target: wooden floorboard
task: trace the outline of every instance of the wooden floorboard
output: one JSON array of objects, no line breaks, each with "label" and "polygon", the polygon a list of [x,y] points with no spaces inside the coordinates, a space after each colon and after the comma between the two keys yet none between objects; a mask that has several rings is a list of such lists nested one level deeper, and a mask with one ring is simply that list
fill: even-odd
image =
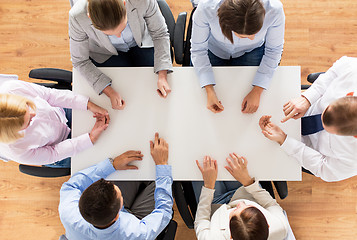
[{"label": "wooden floorboard", "polygon": [[[23,80],[28,80],[28,73],[32,68],[45,67],[55,67],[71,70],[68,35],[68,22],[69,0],[0,0],[0,73],[17,74]],[[312,72],[325,71],[339,58],[344,55],[357,57],[357,43],[356,39],[357,27],[357,0],[283,0],[286,17],[286,26],[284,50],[281,65],[300,65],[303,84],[307,75]],[[279,202],[287,212],[290,223],[297,239],[308,240],[343,239],[350,240],[357,239],[357,177],[336,183],[326,183],[310,175],[303,174],[303,182],[289,182],[289,195],[287,199]],[[0,162],[0,239],[4,240],[11,239],[57,239],[64,231],[58,215],[59,191],[61,184],[69,178],[45,179],[32,177],[19,173],[17,163],[6,163]],[[177,239],[195,239],[194,231],[186,228],[177,211],[175,211],[175,219],[178,223]],[[191,12],[191,6],[189,0],[167,0],[176,17],[182,11]]]}]

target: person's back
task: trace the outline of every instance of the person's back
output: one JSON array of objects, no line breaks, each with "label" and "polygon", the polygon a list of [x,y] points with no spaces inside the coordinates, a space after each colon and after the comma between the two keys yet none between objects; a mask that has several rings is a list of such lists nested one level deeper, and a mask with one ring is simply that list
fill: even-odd
[{"label": "person's back", "polygon": [[[272,140],[277,141],[288,155],[293,156],[304,168],[325,181],[339,181],[357,175],[357,156],[356,152],[357,146],[357,128],[357,58],[342,57],[325,73],[320,75],[308,90],[302,93],[301,97],[291,100],[285,105],[283,110],[286,116],[281,122],[284,122],[291,118],[297,119],[303,116],[302,121],[302,142],[291,138],[284,133],[281,129],[270,122],[270,116],[263,116],[261,122],[261,128],[266,131],[264,135]],[[311,132],[304,131],[311,128]],[[263,124],[265,118],[266,124]]]},{"label": "person's back", "polygon": [[[60,193],[61,197],[59,207],[59,212],[61,221],[66,230],[66,237],[69,239],[101,239],[130,239],[134,240],[147,239],[155,239],[167,225],[172,217],[172,211],[173,199],[171,190],[172,184],[172,179],[171,166],[167,165],[168,157],[168,144],[156,134],[155,141],[151,143],[151,153],[156,165],[156,179],[154,187],[148,196],[143,196],[143,201],[138,203],[140,208],[146,211],[147,202],[153,202],[152,213],[149,212],[141,219],[128,212],[131,204],[126,197],[131,189],[120,188],[116,185],[103,179],[112,173],[117,170],[138,169],[135,165],[128,164],[134,161],[141,160],[143,156],[140,151],[129,151],[113,159],[107,159],[94,166],[83,170],[73,175],[69,181],[63,184]],[[140,193],[134,193],[136,199],[139,198]]]}]

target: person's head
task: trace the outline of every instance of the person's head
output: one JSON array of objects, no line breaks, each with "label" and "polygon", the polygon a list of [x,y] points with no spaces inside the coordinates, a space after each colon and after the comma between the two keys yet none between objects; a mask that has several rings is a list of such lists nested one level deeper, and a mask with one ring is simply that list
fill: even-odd
[{"label": "person's head", "polygon": [[348,136],[357,136],[357,96],[345,96],[347,97],[340,98],[328,105],[322,114],[322,123],[325,130],[330,133],[339,135]]},{"label": "person's head", "polygon": [[104,228],[109,226],[117,220],[119,216],[119,211],[123,204],[123,198],[120,190],[117,186],[110,182],[103,179],[100,179],[88,187],[82,194],[79,201],[79,209],[82,216],[85,220],[96,227],[100,228]]},{"label": "person's head", "polygon": [[219,22],[223,35],[229,40],[233,43],[233,39],[232,32],[237,36],[241,38],[248,38],[253,40],[256,33],[262,28],[264,20],[265,14],[265,10],[263,4],[258,0],[225,0],[219,8],[218,13]]},{"label": "person's head", "polygon": [[10,94],[0,94],[0,142],[6,143],[10,143],[15,141],[23,137],[23,134],[18,132],[25,129],[29,126],[32,119],[36,114],[36,107],[34,103],[30,100],[24,97],[18,95]]},{"label": "person's head", "polygon": [[269,227],[265,217],[261,211],[255,207],[250,205],[247,205],[243,202],[239,202],[234,210],[230,214],[230,222],[229,224],[230,228],[231,236],[233,240],[267,240],[269,233]]},{"label": "person's head", "polygon": [[127,17],[125,5],[125,0],[88,0],[88,15],[92,22],[94,27],[108,35],[114,35],[120,38],[121,32],[125,29],[127,22]]}]

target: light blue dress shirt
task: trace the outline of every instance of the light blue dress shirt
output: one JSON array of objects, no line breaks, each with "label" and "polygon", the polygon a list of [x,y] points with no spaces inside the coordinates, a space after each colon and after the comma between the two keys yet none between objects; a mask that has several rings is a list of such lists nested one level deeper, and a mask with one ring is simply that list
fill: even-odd
[{"label": "light blue dress shirt", "polygon": [[64,183],[60,191],[60,197],[59,212],[61,221],[66,231],[66,237],[70,240],[80,240],[99,239],[97,240],[123,239],[128,240],[155,239],[159,234],[168,224],[172,217],[172,211],[173,201],[171,188],[172,184],[172,179],[171,166],[165,165],[160,165],[156,166],[156,187],[154,195],[155,201],[155,208],[152,213],[140,220],[133,215],[127,212],[122,208],[119,213],[119,219],[112,225],[105,229],[98,229],[83,219],[79,211],[78,202],[83,191],[94,182],[116,171],[108,159],[98,164],[74,174],[68,181]]},{"label": "light blue dress shirt", "polygon": [[119,39],[117,36],[113,35],[108,35],[109,39],[115,48],[119,51],[124,52],[128,52],[131,47],[137,46],[137,44],[133,36],[129,23],[128,22],[126,26],[124,29],[121,34],[121,36]]},{"label": "light blue dress shirt", "polygon": [[279,0],[261,0],[266,11],[263,25],[261,29],[255,36],[254,41],[247,38],[238,38],[232,31],[234,44],[232,44],[223,34],[219,24],[219,19],[216,12],[224,0],[201,0],[198,5],[193,17],[193,25],[191,43],[191,59],[199,79],[201,87],[215,83],[214,76],[208,54],[208,49],[217,56],[223,59],[237,58],[261,46],[265,43],[265,52],[259,67],[253,81],[253,85],[267,89],[275,71],[280,61],[284,43],[285,17],[282,4]]}]

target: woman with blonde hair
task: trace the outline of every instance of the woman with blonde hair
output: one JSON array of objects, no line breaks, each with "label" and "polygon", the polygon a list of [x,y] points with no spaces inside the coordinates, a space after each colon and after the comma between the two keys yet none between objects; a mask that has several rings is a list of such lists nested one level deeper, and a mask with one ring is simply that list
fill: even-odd
[{"label": "woman with blonde hair", "polygon": [[[49,167],[70,167],[70,157],[92,146],[96,141],[102,132],[107,128],[109,121],[109,116],[107,111],[93,103],[86,97],[74,93],[68,90],[62,90],[52,89],[22,81],[6,81],[1,85],[0,96],[0,154],[2,159],[15,161],[19,163],[37,165],[45,165]],[[94,115],[96,122],[91,132],[69,139],[71,128],[71,109],[90,110]]]}]

